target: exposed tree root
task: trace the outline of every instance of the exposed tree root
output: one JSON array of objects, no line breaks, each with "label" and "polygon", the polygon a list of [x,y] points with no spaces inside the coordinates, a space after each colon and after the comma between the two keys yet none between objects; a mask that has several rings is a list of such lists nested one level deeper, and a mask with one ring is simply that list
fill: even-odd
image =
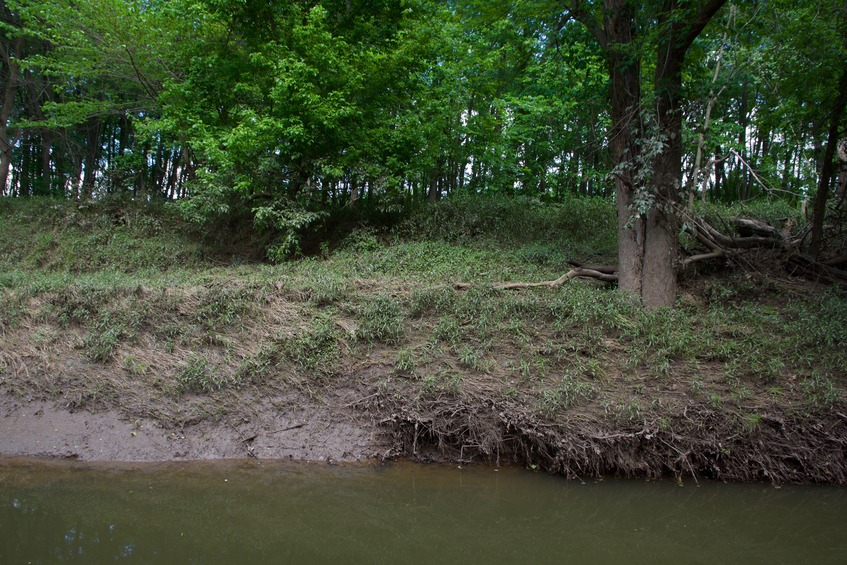
[{"label": "exposed tree root", "polygon": [[766,480],[778,483],[822,483],[847,484],[847,420],[825,413],[818,422],[796,420],[784,415],[767,415],[755,429],[742,433],[726,418],[704,406],[692,406],[671,425],[645,424],[640,428],[612,428],[603,422],[575,418],[560,424],[548,424],[528,414],[514,412],[489,401],[479,405],[464,403],[433,403],[421,412],[399,411],[382,421],[392,429],[397,443],[395,454],[422,460],[448,459],[460,463],[482,461],[498,464],[515,464],[581,479],[608,476],[657,478],[665,475],[735,481]]}]

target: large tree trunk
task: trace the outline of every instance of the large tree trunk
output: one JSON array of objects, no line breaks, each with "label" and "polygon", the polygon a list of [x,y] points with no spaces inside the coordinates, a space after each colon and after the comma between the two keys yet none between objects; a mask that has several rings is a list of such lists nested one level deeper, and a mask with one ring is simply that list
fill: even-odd
[{"label": "large tree trunk", "polygon": [[847,138],[843,138],[839,143],[837,152],[839,164],[839,168],[838,179],[836,185],[836,193],[839,206],[843,206],[847,198]]},{"label": "large tree trunk", "polygon": [[640,296],[642,292],[642,281],[644,242],[644,225],[641,217],[633,216],[632,206],[634,185],[635,148],[633,140],[639,126],[641,90],[640,85],[640,60],[632,45],[633,40],[634,10],[630,2],[623,0],[606,0],[604,28],[607,45],[605,45],[611,82],[611,106],[612,128],[610,134],[613,162],[619,165],[615,181],[618,228],[618,264],[619,288],[630,293]]},{"label": "large tree trunk", "polygon": [[93,197],[97,172],[99,168],[98,164],[100,149],[99,145],[101,121],[97,116],[89,119],[86,125],[86,141],[83,177],[81,192],[81,199],[89,199]]},{"label": "large tree trunk", "polygon": [[[676,296],[676,284],[675,263],[678,251],[677,224],[673,208],[680,196],[682,145],[682,121],[680,103],[682,80],[681,69],[688,46],[678,44],[678,39],[671,23],[671,32],[664,34],[658,48],[654,88],[656,99],[656,117],[658,132],[664,143],[664,148],[653,160],[653,189],[657,205],[650,210],[646,224],[645,252],[642,297],[646,307],[672,306]],[[670,19],[673,15],[667,11],[664,16]]]},{"label": "large tree trunk", "polygon": [[[666,0],[657,18],[659,35],[655,84],[658,131],[667,146],[648,163],[643,162],[647,156],[637,154],[633,136],[644,136],[643,129],[632,131],[640,118],[640,66],[635,41],[635,3],[625,0],[604,0],[604,30],[591,30],[599,40],[607,56],[611,81],[611,108],[612,118],[611,141],[613,157],[616,164],[616,190],[618,210],[619,259],[619,287],[640,297],[645,307],[650,308],[673,305],[676,295],[675,261],[678,249],[676,218],[673,209],[678,197],[681,180],[682,122],[680,103],[682,78],[681,70],[687,50],[726,0],[711,0],[693,5]],[[646,217],[637,217],[631,208],[635,189],[652,191],[656,203],[647,213]],[[652,186],[636,187],[634,181],[635,167],[652,166]],[[572,12],[591,27],[591,18],[575,4]]]}]

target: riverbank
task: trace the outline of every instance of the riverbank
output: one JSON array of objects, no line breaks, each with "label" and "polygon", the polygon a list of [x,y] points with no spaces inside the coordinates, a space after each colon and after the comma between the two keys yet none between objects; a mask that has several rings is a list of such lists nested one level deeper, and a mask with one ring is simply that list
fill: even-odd
[{"label": "riverbank", "polygon": [[[120,226],[76,210],[52,210],[49,222],[35,210],[29,218],[15,209],[4,212],[0,235],[6,249],[0,281],[0,454],[119,460],[164,460],[244,457],[350,461],[393,458],[522,466],[572,477],[677,475],[737,480],[847,484],[847,296],[838,288],[814,285],[787,275],[752,273],[734,267],[686,279],[675,309],[645,312],[624,295],[595,281],[572,281],[561,287],[504,291],[491,287],[494,282],[551,280],[567,268],[567,256],[586,256],[588,248],[600,249],[599,262],[609,258],[603,238],[545,241],[524,229],[523,240],[498,241],[467,236],[460,241],[407,238],[359,230],[317,256],[271,265],[208,258],[202,248],[184,245],[159,217],[133,216]],[[539,208],[537,233],[605,233],[604,214]],[[458,291],[455,282],[475,283]]]},{"label": "riverbank", "polygon": [[[117,410],[71,411],[53,401],[0,397],[0,456],[29,456],[97,461],[140,462],[251,458],[262,460],[320,461],[329,463],[374,462],[397,459],[460,464],[517,465],[581,479],[609,476],[655,478],[670,475],[683,479],[710,478],[727,481],[765,480],[774,482],[847,484],[844,472],[847,417],[840,413],[815,419],[798,418],[779,413],[765,415],[761,426],[741,432],[709,409],[688,402],[673,423],[638,426],[610,426],[592,417],[592,409],[582,410],[568,422],[558,426],[500,408],[493,403],[455,405],[426,413],[393,402],[394,413],[378,410],[367,414],[349,407],[350,390],[332,400],[319,402],[297,395],[293,398],[239,399],[245,408],[218,419],[197,421],[168,429],[154,419],[130,416]],[[371,409],[382,401],[375,396],[366,402]]]}]

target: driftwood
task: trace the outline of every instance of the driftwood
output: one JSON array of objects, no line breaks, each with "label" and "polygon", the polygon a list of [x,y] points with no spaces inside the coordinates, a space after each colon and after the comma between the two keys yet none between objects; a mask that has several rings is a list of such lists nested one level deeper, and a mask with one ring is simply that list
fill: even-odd
[{"label": "driftwood", "polygon": [[685,223],[683,228],[706,248],[705,252],[686,257],[681,263],[683,268],[697,262],[723,258],[727,260],[734,259],[749,265],[755,262],[752,258],[741,256],[746,251],[761,249],[774,250],[779,254],[775,257],[783,262],[785,270],[790,274],[819,282],[834,283],[847,286],[847,271],[836,268],[847,262],[847,256],[842,256],[826,261],[820,261],[802,252],[802,244],[806,236],[805,231],[798,235],[792,237],[790,223],[782,231],[762,221],[743,218],[736,218],[733,223],[738,237],[728,236],[718,231],[702,218],[693,215],[682,209],[676,210]]},{"label": "driftwood", "polygon": [[[509,290],[539,287],[545,287],[555,288],[574,278],[579,277],[591,278],[609,283],[616,283],[618,278],[613,267],[603,267],[607,272],[600,271],[591,268],[577,267],[572,269],[557,279],[548,281],[538,282],[510,282],[496,283],[490,286],[499,290]],[[454,283],[454,288],[458,290],[466,289],[476,285],[470,283]]]}]

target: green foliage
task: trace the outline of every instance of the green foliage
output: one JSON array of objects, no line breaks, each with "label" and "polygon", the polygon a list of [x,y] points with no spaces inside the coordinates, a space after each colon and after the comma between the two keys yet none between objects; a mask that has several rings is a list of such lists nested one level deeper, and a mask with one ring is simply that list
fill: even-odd
[{"label": "green foliage", "polygon": [[233,376],[233,381],[239,385],[247,384],[258,385],[265,384],[269,379],[277,360],[278,354],[278,348],[275,343],[270,345],[261,347],[256,353],[245,357],[237,368]]},{"label": "green foliage", "polygon": [[615,208],[609,201],[590,198],[572,198],[560,203],[546,203],[530,198],[483,197],[469,195],[449,198],[432,207],[422,208],[414,214],[403,228],[403,232],[430,239],[444,239],[451,242],[473,240],[490,240],[503,245],[559,245],[561,250],[570,250],[583,256],[605,256],[613,253],[616,248],[616,231]]},{"label": "green foliage", "polygon": [[254,290],[249,288],[232,287],[225,285],[217,285],[203,290],[199,298],[199,303],[196,315],[196,320],[208,329],[224,327],[238,323],[240,325],[245,314],[249,312],[255,300]]},{"label": "green foliage", "polygon": [[830,409],[844,401],[844,392],[833,384],[832,380],[825,374],[822,374],[818,371],[813,371],[812,375],[804,379],[800,384],[806,398],[815,408],[822,409]]},{"label": "green foliage", "polygon": [[575,379],[566,374],[555,388],[543,390],[541,396],[541,409],[548,414],[553,414],[562,410],[568,409],[578,404],[595,396],[597,392],[597,387],[591,383]]},{"label": "green foliage", "polygon": [[317,306],[324,306],[336,303],[347,298],[349,290],[349,282],[337,273],[318,270],[310,275],[296,286],[301,297],[306,300],[310,301]]},{"label": "green foliage", "polygon": [[121,336],[121,331],[117,328],[109,327],[101,330],[94,330],[87,335],[85,341],[86,354],[92,360],[103,362],[109,361],[112,357],[119,343]]},{"label": "green foliage", "polygon": [[177,372],[176,377],[177,391],[181,394],[186,392],[205,393],[219,391],[229,385],[230,381],[224,373],[219,368],[204,357],[195,355],[188,360]]},{"label": "green foliage", "polygon": [[274,262],[279,262],[301,251],[300,242],[300,234],[305,230],[314,230],[318,224],[327,214],[322,212],[311,212],[306,210],[294,208],[283,209],[265,206],[253,208],[254,222],[259,231],[272,231],[277,234],[267,252],[268,259]]},{"label": "green foliage", "polygon": [[[212,254],[197,243],[194,232],[178,219],[169,206],[104,201],[85,205],[43,198],[19,199],[0,198],[0,243],[4,250],[0,256],[0,263],[6,271],[18,268],[54,271],[87,272],[114,269],[129,273],[152,269],[181,268],[204,265]],[[115,216],[120,209],[122,215],[117,223]]]},{"label": "green foliage", "polygon": [[403,348],[398,351],[396,360],[394,366],[396,371],[403,373],[407,373],[413,371],[417,365],[413,352],[407,348]]},{"label": "green foliage", "polygon": [[389,344],[401,343],[405,337],[405,325],[406,315],[400,302],[395,297],[379,295],[366,301],[359,313],[359,326],[356,332],[357,338],[367,341],[378,341]]},{"label": "green foliage", "polygon": [[455,397],[461,394],[462,388],[462,378],[461,374],[442,371],[424,375],[420,382],[419,398],[436,398],[443,395]]},{"label": "green foliage", "polygon": [[328,316],[319,316],[313,321],[312,325],[294,334],[278,339],[280,354],[285,358],[291,361],[309,376],[327,377],[335,374],[337,361],[340,353],[340,334],[333,320]]}]

